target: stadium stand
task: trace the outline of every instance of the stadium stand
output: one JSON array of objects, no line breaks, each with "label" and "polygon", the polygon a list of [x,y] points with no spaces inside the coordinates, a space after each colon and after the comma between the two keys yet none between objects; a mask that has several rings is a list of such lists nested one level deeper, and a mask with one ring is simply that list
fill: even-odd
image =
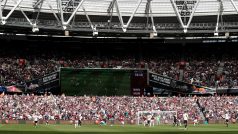
[{"label": "stadium stand", "polygon": [[[123,117],[130,124],[136,124],[138,111],[176,111],[179,122],[183,120],[183,114],[188,112],[190,122],[196,120],[217,123],[223,123],[225,113],[229,114],[234,124],[238,117],[238,97],[230,91],[238,94],[238,59],[237,48],[238,22],[236,14],[238,13],[238,1],[228,0],[0,0],[0,7],[0,122],[15,121],[24,121],[35,120],[35,115],[42,121],[73,121],[80,114],[85,122],[96,123],[102,120],[110,121],[112,117],[118,121]],[[137,87],[126,90],[131,95],[117,96],[116,95],[106,96],[87,94],[83,96],[68,96],[62,92],[59,75],[61,68],[70,68],[71,73],[77,73],[72,69],[108,69],[141,70],[146,71],[146,86]],[[45,83],[49,84],[50,74],[56,77],[57,92],[52,92],[47,86],[43,85],[39,91],[33,90]],[[92,75],[81,76],[71,75],[75,78],[66,78],[65,83],[72,82],[75,89],[82,86],[79,81]],[[169,91],[163,87],[151,87],[149,79],[152,72],[159,82],[169,85]],[[125,82],[120,83],[131,87],[133,81],[132,73],[125,73]],[[166,124],[169,120],[173,120],[173,116],[166,114],[161,117],[161,121]],[[88,91],[97,90],[102,81],[100,79],[95,82],[97,89],[84,89]],[[138,90],[138,96],[133,96],[133,90]],[[167,97],[162,97],[164,92],[168,92]],[[157,90],[161,93],[154,95],[153,92]],[[144,74],[140,72],[135,74],[139,76]],[[138,86],[143,82],[137,80]],[[117,86],[110,89],[104,88],[106,92]],[[218,89],[224,91],[225,92],[218,92]],[[83,83],[87,85],[87,79]],[[113,77],[115,82],[117,77]],[[81,89],[73,90],[77,92]],[[180,91],[175,89],[185,89]],[[204,92],[209,90],[213,92]]]},{"label": "stadium stand", "polygon": [[[36,47],[38,49],[32,48],[23,48],[22,52],[18,52],[18,50],[14,48],[10,51],[8,47],[1,50],[1,56],[0,60],[1,64],[1,82],[3,86],[16,85],[24,85],[24,82],[34,79],[59,70],[60,67],[89,68],[140,68],[149,69],[150,71],[182,81],[208,87],[210,87],[237,88],[236,67],[237,63],[235,59],[237,58],[236,53],[231,51],[223,44],[224,49],[212,47],[200,47],[194,48],[190,46],[179,48],[173,48],[174,44],[170,47],[155,47],[156,51],[152,48],[148,48],[148,51],[152,51],[150,54],[143,50],[139,50],[133,51],[133,47],[128,51],[122,47],[121,53],[116,53],[112,56],[110,51],[103,51],[104,47],[100,47],[102,51],[97,51],[95,47],[88,50],[84,47],[82,47],[83,51],[79,49],[80,53],[75,52],[77,49],[73,52],[65,47],[62,48],[66,50],[63,54],[60,49],[56,49],[52,52],[45,51],[44,49]],[[146,49],[144,45],[140,49]],[[140,55],[135,51],[140,51]],[[163,52],[164,49],[168,52]],[[184,49],[191,49],[189,51]],[[116,49],[112,47],[111,49]]]}]

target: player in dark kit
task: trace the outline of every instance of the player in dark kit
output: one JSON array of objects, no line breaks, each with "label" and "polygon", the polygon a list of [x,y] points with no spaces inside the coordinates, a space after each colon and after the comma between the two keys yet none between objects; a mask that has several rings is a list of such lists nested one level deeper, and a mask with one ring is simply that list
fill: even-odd
[{"label": "player in dark kit", "polygon": [[173,120],[173,126],[178,126],[178,120],[176,115],[174,115],[173,118],[174,122]]},{"label": "player in dark kit", "polygon": [[82,118],[83,118],[81,114],[79,114],[78,121],[78,125],[81,126],[82,124]]}]

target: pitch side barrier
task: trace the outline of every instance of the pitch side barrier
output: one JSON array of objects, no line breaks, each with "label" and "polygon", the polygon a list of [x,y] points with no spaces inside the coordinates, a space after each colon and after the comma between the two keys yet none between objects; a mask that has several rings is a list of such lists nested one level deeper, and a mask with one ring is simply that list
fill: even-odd
[{"label": "pitch side barrier", "polygon": [[[2,119],[1,121],[0,119],[0,124],[33,124],[33,120],[6,120]],[[73,121],[71,120],[49,120],[48,123],[54,125],[61,125],[59,124],[72,125],[73,123]],[[95,125],[98,123],[94,120],[83,120],[82,123],[84,125]],[[224,120],[222,119],[220,120],[209,120],[209,124],[224,124]],[[125,120],[125,124],[128,125],[138,125],[136,121],[137,120]],[[168,121],[161,120],[161,122],[159,123],[164,124],[171,125],[173,121],[174,120],[166,120]],[[119,120],[115,120],[114,123],[114,125],[121,125],[121,122]],[[39,124],[46,124],[46,121],[44,120],[39,120]],[[237,123],[235,119],[233,119],[229,121],[231,122],[229,123],[233,123],[233,124]],[[204,120],[199,120],[199,124],[203,124],[204,122]],[[189,124],[193,124],[193,120],[189,120],[188,122]],[[111,125],[111,122],[109,121],[107,121],[107,125]]]},{"label": "pitch side barrier", "polygon": [[168,77],[151,72],[149,72],[149,84],[152,88],[153,87],[160,89],[167,90],[171,92],[173,92],[185,94],[214,94],[215,92],[215,90],[210,88],[205,87],[192,84],[191,84],[181,81],[176,80]]}]

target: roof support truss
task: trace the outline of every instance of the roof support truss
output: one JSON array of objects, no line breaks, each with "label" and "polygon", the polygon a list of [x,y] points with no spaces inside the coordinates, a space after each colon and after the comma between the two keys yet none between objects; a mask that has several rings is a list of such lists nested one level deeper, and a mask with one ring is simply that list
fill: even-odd
[{"label": "roof support truss", "polygon": [[3,18],[2,11],[2,1],[0,1],[0,20],[2,24],[2,16]]},{"label": "roof support truss", "polygon": [[37,1],[37,2],[34,6],[34,8],[38,8],[37,11],[37,15],[35,19],[31,20],[22,9],[20,6],[20,4],[21,4],[23,0],[17,0],[19,1],[15,1],[15,5],[14,6],[5,17],[2,13],[4,9],[2,7],[2,2],[0,2],[1,6],[0,7],[0,20],[2,25],[6,24],[7,19],[9,19],[9,18],[17,8],[18,8],[29,23],[33,28],[33,29],[37,29],[38,30],[37,24],[37,20],[38,20],[41,9],[44,2],[47,2],[48,5],[58,22],[60,22],[59,18],[58,17],[54,11],[52,7],[49,3],[48,1],[42,0]]},{"label": "roof support truss", "polygon": [[60,10],[61,20],[63,27],[64,31],[70,23],[73,18],[76,14],[79,9],[82,5],[85,0],[81,0],[79,4],[78,4],[76,8],[71,15],[67,21],[65,21],[64,16],[64,12],[62,8],[62,0],[58,0],[59,4],[58,2]]},{"label": "roof support truss", "polygon": [[109,6],[107,10],[108,14],[109,17],[110,15],[110,19],[108,21],[108,27],[110,30],[112,20],[113,14],[115,3],[116,0],[112,0],[112,1]]},{"label": "roof support truss", "polygon": [[38,0],[33,7],[33,8],[37,8],[39,5],[43,3],[43,1],[46,1],[44,0]]},{"label": "roof support truss", "polygon": [[[121,27],[124,32],[129,32],[134,31],[147,33],[151,31],[144,30],[144,22],[141,23],[141,25],[137,25],[137,23],[131,24],[135,16],[147,17],[147,24],[151,22],[151,25],[146,27],[156,33],[159,28],[161,33],[164,27],[156,23],[157,30],[155,26],[154,17],[159,17],[160,12],[156,10],[152,11],[152,7],[150,6],[157,7],[152,4],[159,5],[160,3],[156,0],[147,0],[147,5],[146,6],[145,13],[138,14],[138,10],[142,11],[141,10],[142,4],[144,5],[146,2],[145,0],[134,0],[134,3],[130,5],[131,10],[128,11],[128,5],[125,0],[114,0],[106,1],[101,5],[97,6],[98,10],[91,10],[92,7],[89,4],[94,2],[94,0],[40,0],[33,0],[33,2],[28,0],[0,0],[0,24],[4,25],[7,21],[9,25],[14,25],[14,22],[17,26],[25,25],[23,26],[37,27],[37,25],[43,28],[47,27],[62,30],[62,26],[64,30],[69,26],[71,29],[73,26],[74,18],[76,18],[76,15],[85,15],[87,19],[88,23],[83,24],[79,23],[74,23],[78,25],[83,25],[83,29],[81,26],[74,26],[76,28],[90,31],[97,32],[97,29],[101,31],[105,30],[104,28],[108,25],[107,21],[111,23],[112,17],[118,17],[119,21],[114,23],[111,31],[119,31],[121,34]],[[170,0],[165,5],[172,4],[173,9],[174,13],[169,13],[170,16],[176,14],[179,23],[175,24],[173,27],[177,28],[178,27],[182,28],[183,32],[186,33],[192,21],[194,15],[196,11],[199,3],[202,5],[207,2],[197,0]],[[220,6],[218,10],[216,9],[215,17],[217,17],[216,21],[211,22],[213,25],[209,29],[210,31],[214,32],[224,32],[223,26],[229,29],[222,20],[222,15],[228,12],[226,11],[223,12],[222,3],[223,0],[209,1],[211,3],[216,3],[220,2]],[[103,20],[103,24],[99,26],[93,20],[90,15],[95,13],[98,13],[94,15],[107,15],[107,12],[110,20]],[[39,16],[42,11],[53,14],[57,21],[44,17],[42,20],[38,20]],[[16,23],[18,18],[13,17],[15,11],[19,11],[24,15],[18,20],[24,23]],[[229,0],[236,11],[238,14],[238,6],[237,0]],[[73,6],[70,11],[66,10],[68,6]],[[212,15],[214,15],[213,9],[211,9]],[[58,3],[58,7],[55,7],[56,3]],[[235,26],[230,26],[230,30]],[[33,17],[29,16],[32,12]],[[62,2],[67,4],[63,5],[62,6]],[[86,30],[84,26],[88,26]],[[195,30],[191,29],[191,33]],[[101,2],[100,0],[96,1],[95,2]],[[106,11],[101,10],[106,8]],[[46,21],[52,21],[49,23]],[[214,27],[214,23],[217,25]],[[73,32],[76,29],[72,29]],[[42,5],[44,6],[42,9]],[[88,5],[90,6],[88,9]],[[203,15],[203,11],[201,14]],[[49,26],[46,24],[50,24]],[[190,3],[195,2],[192,4]],[[131,28],[132,30],[128,29]]]},{"label": "roof support truss", "polygon": [[238,13],[238,8],[235,3],[234,0],[230,0],[237,13]]},{"label": "roof support truss", "polygon": [[[5,24],[7,19],[10,17],[16,8],[19,6],[23,0],[18,0],[18,2],[16,4],[10,11],[7,15],[7,16],[4,16],[2,15],[3,10],[2,7],[0,8],[1,11],[0,12],[1,15],[0,16],[1,18],[0,18],[1,20],[0,21],[1,21],[1,24],[3,24],[4,25]],[[2,3],[1,4],[2,4]],[[2,5],[1,6],[2,6]]]},{"label": "roof support truss", "polygon": [[145,8],[145,13],[148,19],[150,16],[152,25],[153,32],[157,35],[157,31],[155,26],[154,21],[152,10],[151,4],[152,2],[152,0],[147,0],[146,9]]},{"label": "roof support truss", "polygon": [[[220,24],[219,21],[221,20],[222,21],[221,18],[222,20],[223,9],[224,11],[223,6],[223,0],[219,0],[219,4],[220,2],[219,6],[217,16],[216,28],[215,29],[214,35],[218,36],[218,32]],[[221,22],[221,23],[222,23],[223,22]]]},{"label": "roof support truss", "polygon": [[96,25],[95,27],[91,21],[90,17],[88,16],[87,12],[83,6],[82,7],[84,12],[89,23],[93,31],[93,33],[97,33],[98,31],[96,29]]},{"label": "roof support truss", "polygon": [[33,19],[31,20],[22,9],[19,5],[18,7],[20,11],[21,11],[23,15],[32,27],[32,31],[35,32],[39,31],[39,29],[37,25],[38,18],[43,4],[43,0],[41,2],[40,0],[39,6],[41,6],[37,9],[38,11],[37,15],[35,19],[31,18]]},{"label": "roof support truss", "polygon": [[122,28],[123,31],[126,32],[128,27],[129,27],[130,24],[134,16],[138,9],[141,4],[142,0],[137,0],[137,2],[136,6],[129,19],[127,23],[125,25],[121,14],[121,13],[118,2],[118,0],[115,0],[115,4],[117,11],[117,15],[118,13],[119,20],[121,24]]},{"label": "roof support truss", "polygon": [[62,25],[62,23],[56,13],[53,9],[53,8],[49,2],[47,1],[46,1],[51,11],[58,22],[58,23]]},{"label": "roof support truss", "polygon": [[[189,28],[189,24],[190,25],[195,12],[200,1],[201,0],[196,0],[196,2],[190,13],[188,22],[186,23],[182,20],[183,16],[182,16],[180,11],[179,13],[179,10],[176,4],[176,1],[174,0],[170,0],[172,4],[173,8],[180,23],[183,29],[184,29],[184,33],[187,33],[187,29]],[[185,2],[189,1],[187,0],[183,1]]]}]

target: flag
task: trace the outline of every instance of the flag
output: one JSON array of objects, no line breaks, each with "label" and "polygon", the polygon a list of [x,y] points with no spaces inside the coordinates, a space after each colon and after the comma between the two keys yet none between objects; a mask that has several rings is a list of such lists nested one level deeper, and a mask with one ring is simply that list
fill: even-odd
[{"label": "flag", "polygon": [[20,93],[22,92],[20,89],[15,86],[7,86],[9,87],[5,87],[7,88],[7,92]]}]

